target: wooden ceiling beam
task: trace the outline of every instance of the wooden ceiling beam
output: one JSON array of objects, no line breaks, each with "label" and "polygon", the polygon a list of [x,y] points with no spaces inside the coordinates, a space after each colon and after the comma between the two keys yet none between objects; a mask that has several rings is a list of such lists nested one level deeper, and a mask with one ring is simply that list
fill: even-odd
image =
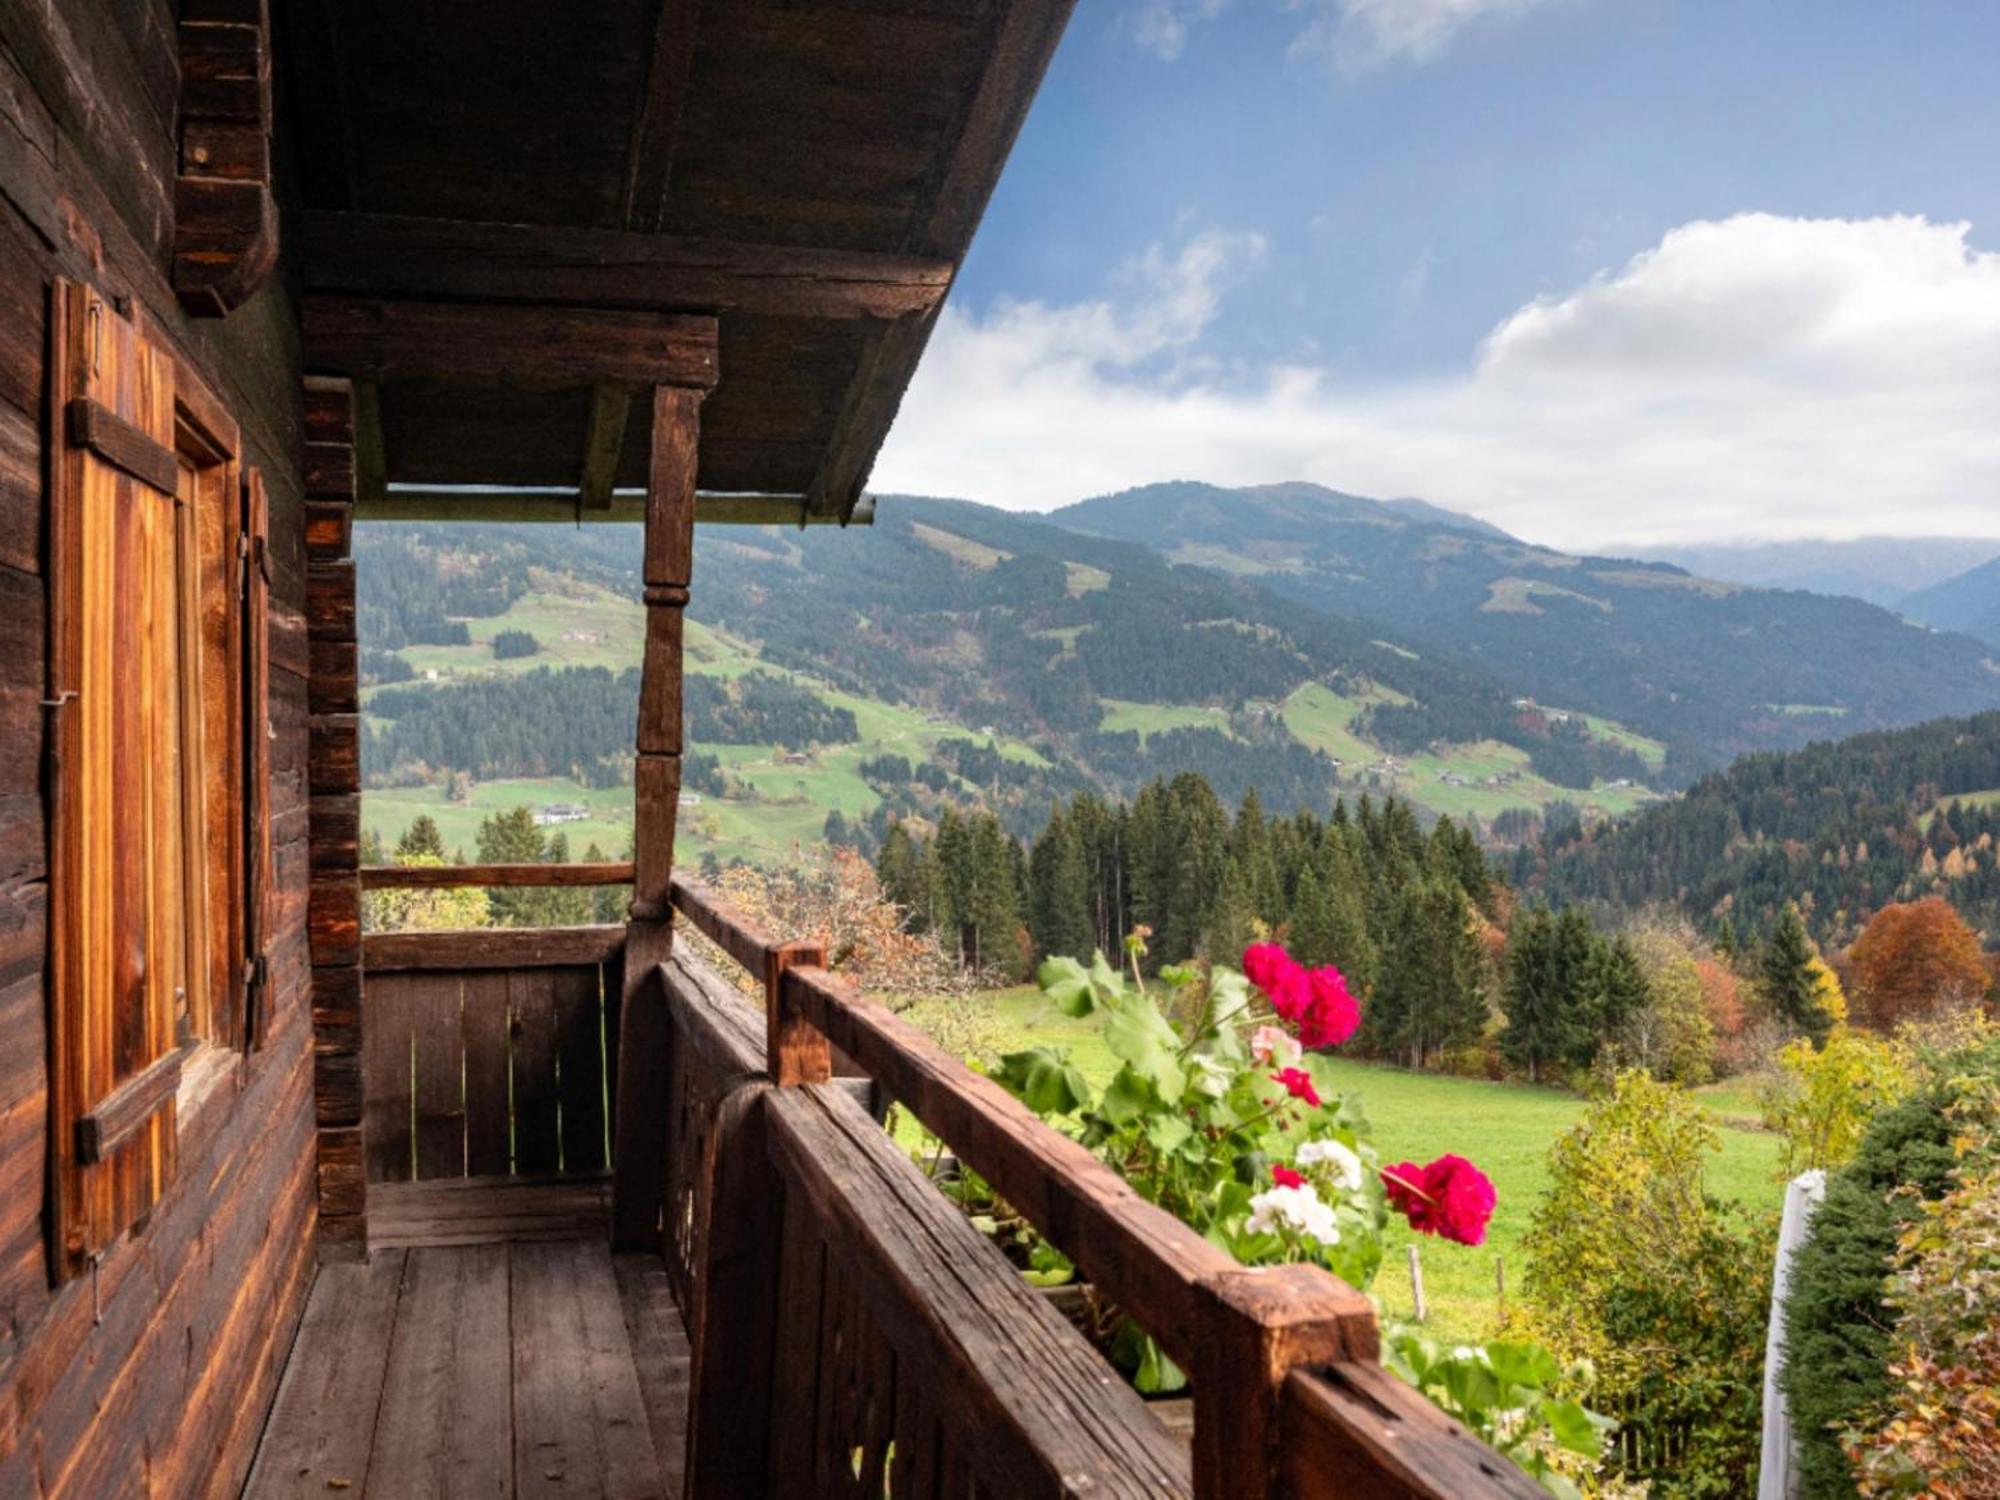
[{"label": "wooden ceiling beam", "polygon": [[[1016,0],[996,8],[985,68],[961,118],[955,140],[943,154],[905,237],[903,251],[918,255],[962,255],[970,241],[1070,17],[1076,0]],[[859,358],[835,431],[808,497],[812,511],[851,516],[936,322],[935,307],[926,316],[874,333]]]},{"label": "wooden ceiling beam", "polygon": [[[361,521],[430,521],[575,524],[580,519],[597,522],[632,523],[644,520],[646,499],[644,491],[613,491],[602,509],[579,511],[577,494],[565,491],[411,487],[396,487],[374,501],[357,499],[353,519]],[[696,496],[696,520],[700,524],[805,526],[831,524],[865,525],[872,523],[873,509],[866,503],[848,518],[809,512],[802,494],[719,494],[703,492]]]},{"label": "wooden ceiling beam", "polygon": [[309,292],[303,302],[302,327],[306,366],[313,371],[378,382],[431,378],[470,384],[555,389],[608,382],[713,388],[718,369],[716,320],[711,316],[565,306],[476,305]]},{"label": "wooden ceiling beam", "polygon": [[590,412],[586,432],[579,488],[579,510],[583,512],[603,512],[611,506],[617,465],[622,452],[635,391],[631,387],[613,383],[601,383],[593,388]]},{"label": "wooden ceiling beam", "polygon": [[371,381],[356,381],[352,383],[353,447],[356,504],[366,504],[378,501],[387,494],[387,461],[379,385]]},{"label": "wooden ceiling beam", "polygon": [[692,71],[700,9],[698,0],[660,0],[651,52],[628,155],[624,223],[628,230],[656,232],[664,218],[666,198]]},{"label": "wooden ceiling beam", "polygon": [[607,230],[492,223],[308,210],[299,216],[295,241],[310,290],[466,300],[494,299],[823,319],[900,319],[928,314],[941,302],[953,276],[952,261],[941,257],[785,247]]}]

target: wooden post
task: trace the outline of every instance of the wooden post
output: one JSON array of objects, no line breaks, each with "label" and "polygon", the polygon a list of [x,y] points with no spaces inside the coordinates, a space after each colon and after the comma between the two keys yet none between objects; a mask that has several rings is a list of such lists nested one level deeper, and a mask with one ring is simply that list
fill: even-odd
[{"label": "wooden post", "polygon": [[654,390],[643,571],[646,628],[635,766],[635,860],[621,999],[613,1172],[613,1243],[620,1250],[658,1249],[666,1139],[664,1076],[668,1031],[663,995],[651,980],[672,946],[670,887],[683,749],[682,680],[683,615],[689,596],[702,388],[662,385]]},{"label": "wooden post", "polygon": [[1193,1452],[1194,1494],[1202,1500],[1265,1500],[1280,1493],[1276,1484],[1280,1398],[1291,1370],[1354,1360],[1373,1366],[1379,1361],[1379,1337],[1372,1305],[1363,1295],[1313,1266],[1286,1265],[1219,1273],[1198,1283],[1204,1300],[1191,1376],[1195,1401]]},{"label": "wooden post", "polygon": [[1412,1289],[1414,1320],[1419,1323],[1427,1322],[1427,1307],[1418,1245],[1414,1241],[1407,1246],[1409,1270]]},{"label": "wooden post", "polygon": [[823,945],[796,941],[771,950],[766,965],[767,1068],[774,1082],[781,1086],[829,1081],[833,1075],[830,1045],[825,1035],[800,1013],[799,1008],[786,997],[784,980],[787,969],[809,966],[824,969],[826,958]]}]

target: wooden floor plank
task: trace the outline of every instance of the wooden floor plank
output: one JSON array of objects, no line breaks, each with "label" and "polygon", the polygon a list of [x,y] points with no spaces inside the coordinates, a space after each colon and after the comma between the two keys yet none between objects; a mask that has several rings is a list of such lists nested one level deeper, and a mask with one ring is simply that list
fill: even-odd
[{"label": "wooden floor plank", "polygon": [[526,1499],[591,1496],[611,1500],[657,1500],[663,1486],[608,1249],[601,1243],[512,1245],[515,1494]]},{"label": "wooden floor plank", "polygon": [[408,1251],[365,1494],[375,1500],[427,1497],[454,1500],[500,1500],[512,1495],[511,1382],[508,1251],[504,1245],[492,1244],[463,1249],[419,1249]]},{"label": "wooden floor plank", "polygon": [[369,1262],[323,1266],[317,1275],[245,1492],[246,1500],[324,1500],[329,1493],[361,1489],[368,1471],[404,1266],[402,1251],[377,1253]]},{"label": "wooden floor plank", "polygon": [[679,1500],[684,1491],[686,1435],[690,1394],[691,1350],[663,1260],[656,1255],[642,1253],[616,1256],[614,1262],[635,1367],[668,1500]]}]

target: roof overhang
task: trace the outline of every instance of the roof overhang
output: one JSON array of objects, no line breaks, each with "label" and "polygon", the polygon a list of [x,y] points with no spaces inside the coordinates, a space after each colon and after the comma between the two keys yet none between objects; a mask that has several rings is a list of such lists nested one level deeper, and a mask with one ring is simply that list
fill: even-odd
[{"label": "roof overhang", "polygon": [[291,130],[305,205],[285,226],[303,288],[307,368],[356,380],[358,516],[407,514],[463,497],[466,518],[616,517],[647,477],[646,385],[705,383],[698,479],[709,516],[857,520],[865,482],[1075,0],[832,0],[804,7],[784,0],[610,0],[576,11],[527,0],[291,0],[284,42]]}]

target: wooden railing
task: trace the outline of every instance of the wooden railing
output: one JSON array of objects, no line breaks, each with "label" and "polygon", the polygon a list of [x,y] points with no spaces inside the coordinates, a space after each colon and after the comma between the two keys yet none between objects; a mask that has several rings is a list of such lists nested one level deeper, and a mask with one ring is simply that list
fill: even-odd
[{"label": "wooden railing", "polygon": [[[673,881],[676,911],[764,983],[763,1018],[683,947],[656,974],[658,990],[639,997],[666,1012],[663,1094],[624,1100],[666,1144],[658,1181],[619,1174],[619,1196],[647,1195],[694,1346],[688,1494],[1179,1494],[1203,1497],[1536,1496],[1540,1488],[1380,1367],[1373,1309],[1359,1293],[1313,1267],[1248,1268],[1134,1192],[1114,1171],[827,969],[817,948],[771,940],[685,878]],[[1187,1452],[1079,1334],[939,1192],[831,1074],[837,1047],[1075,1262],[1096,1289],[1149,1331],[1192,1378],[1195,1434]]]},{"label": "wooden railing", "polygon": [[[609,1167],[610,1080],[614,1078],[625,927],[615,925],[548,929],[511,928],[369,934],[363,941],[362,1071],[365,1151],[369,1181],[395,1182],[476,1176],[602,1176]],[[395,870],[394,875],[430,877],[468,867]]]}]

